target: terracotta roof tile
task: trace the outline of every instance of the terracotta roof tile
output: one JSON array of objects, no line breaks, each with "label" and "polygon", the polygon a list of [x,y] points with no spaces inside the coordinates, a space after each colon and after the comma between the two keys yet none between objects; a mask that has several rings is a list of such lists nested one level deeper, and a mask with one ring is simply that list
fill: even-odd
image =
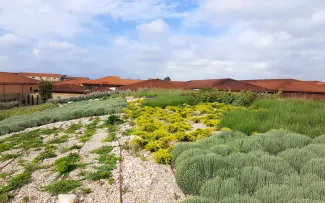
[{"label": "terracotta roof tile", "polygon": [[25,76],[29,76],[44,77],[49,77],[60,78],[63,76],[60,74],[56,74],[40,73],[34,73],[24,72],[20,72],[19,75]]},{"label": "terracotta roof tile", "polygon": [[84,93],[84,88],[80,86],[76,85],[54,85],[52,88],[52,92],[55,93],[82,93],[80,94]]},{"label": "terracotta roof tile", "polygon": [[88,79],[75,79],[73,80],[69,80],[57,82],[53,83],[53,85],[76,85],[83,86],[81,85],[85,82],[91,81]]},{"label": "terracotta roof tile", "polygon": [[297,92],[316,93],[325,93],[325,86],[321,85],[318,85],[310,82],[297,80],[293,79],[267,79],[265,80],[244,80],[244,82],[274,90],[280,90],[284,92]]},{"label": "terracotta roof tile", "polygon": [[118,88],[118,90],[137,90],[141,88],[161,89],[184,89],[184,86],[182,85],[176,84],[171,82],[158,79],[152,79],[144,81],[128,85],[123,86]]},{"label": "terracotta roof tile", "polygon": [[108,88],[110,87],[97,87],[99,88],[95,88],[87,92],[87,94],[97,92],[109,92],[114,91]]},{"label": "terracotta roof tile", "polygon": [[3,84],[38,84],[39,81],[37,80],[32,79],[27,77],[15,74],[6,72],[0,72],[0,83]]},{"label": "terracotta roof tile", "polygon": [[88,85],[99,85],[116,86],[120,86],[127,85],[143,81],[144,80],[138,80],[126,79],[122,79],[118,76],[106,76],[108,77],[100,78],[95,80],[91,80],[83,83],[83,84]]}]

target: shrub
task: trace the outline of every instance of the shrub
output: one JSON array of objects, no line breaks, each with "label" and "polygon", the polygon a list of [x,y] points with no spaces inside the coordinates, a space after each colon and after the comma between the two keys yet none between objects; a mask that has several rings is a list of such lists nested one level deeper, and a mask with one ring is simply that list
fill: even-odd
[{"label": "shrub", "polygon": [[62,174],[67,173],[77,168],[77,163],[80,159],[79,155],[75,153],[71,153],[66,157],[60,158],[55,161],[55,170],[60,173]]},{"label": "shrub", "polygon": [[325,180],[325,158],[314,158],[307,162],[301,169],[301,174],[303,174],[312,173],[317,175],[324,180]]},{"label": "shrub", "polygon": [[[72,104],[68,104],[63,107],[54,108],[45,110],[40,112],[35,112],[28,115],[12,116],[4,120],[0,121],[0,135],[20,131],[31,127],[35,127],[59,121],[64,121],[83,117],[83,112],[88,111],[88,112],[94,110],[92,116],[104,115],[122,112],[122,108],[127,105],[125,99],[112,99],[108,100],[96,101],[97,100],[77,102]],[[51,103],[46,105],[52,105]]]},{"label": "shrub", "polygon": [[311,184],[306,188],[304,188],[304,197],[309,199],[325,201],[325,181],[318,181]]},{"label": "shrub", "polygon": [[300,199],[302,195],[302,188],[289,186],[283,185],[267,185],[257,191],[256,194],[256,198],[264,203],[276,203],[274,202],[281,203],[286,203],[294,199]]},{"label": "shrub", "polygon": [[51,103],[52,103],[56,104],[61,103],[61,104],[71,102],[83,101],[93,99],[97,99],[105,97],[110,97],[112,94],[112,92],[94,92],[96,93],[92,93],[76,97],[65,98],[59,99],[50,99],[46,102]]},{"label": "shrub", "polygon": [[207,154],[208,152],[209,154],[209,151],[196,148],[194,148],[183,152],[178,156],[174,162],[174,166],[177,167],[179,163],[180,163],[185,160],[189,157],[193,157]]},{"label": "shrub", "polygon": [[233,197],[225,198],[218,202],[221,203],[262,203],[262,202],[258,200],[247,195],[234,195]]},{"label": "shrub", "polygon": [[196,197],[189,197],[191,198],[187,198],[187,199],[182,201],[181,203],[218,203],[218,201],[216,201],[210,198]]},{"label": "shrub", "polygon": [[206,181],[217,176],[223,177],[224,173],[224,169],[228,169],[228,164],[220,155],[208,154],[206,155],[196,156],[184,161],[177,166],[175,173],[176,180],[181,189],[186,193],[194,195],[198,195],[201,187]]},{"label": "shrub", "polygon": [[119,116],[115,115],[110,115],[106,121],[105,122],[106,124],[111,125],[118,125],[122,123],[123,123],[123,119],[122,121]]},{"label": "shrub", "polygon": [[290,164],[296,171],[300,172],[301,167],[307,162],[313,158],[316,158],[316,154],[313,153],[304,149],[299,149],[295,148],[297,149],[291,149],[281,152],[278,156],[286,160],[286,162]]},{"label": "shrub", "polygon": [[167,164],[169,164],[171,160],[171,156],[170,151],[169,149],[161,149],[157,150],[157,151],[153,153],[154,160],[158,163]]},{"label": "shrub", "polygon": [[239,193],[240,189],[239,183],[234,178],[223,180],[219,177],[216,177],[210,180],[208,180],[205,184],[204,183],[200,189],[200,196],[206,197],[208,198],[212,198],[215,200],[220,200],[226,197],[230,197],[235,195],[235,194]]},{"label": "shrub", "polygon": [[64,194],[69,192],[76,188],[81,186],[80,182],[75,180],[60,180],[62,181],[57,181],[45,187],[46,190],[53,195],[55,195]]},{"label": "shrub", "polygon": [[13,109],[11,108],[19,107],[21,106],[21,102],[17,101],[11,101],[9,102],[0,102],[0,110]]}]

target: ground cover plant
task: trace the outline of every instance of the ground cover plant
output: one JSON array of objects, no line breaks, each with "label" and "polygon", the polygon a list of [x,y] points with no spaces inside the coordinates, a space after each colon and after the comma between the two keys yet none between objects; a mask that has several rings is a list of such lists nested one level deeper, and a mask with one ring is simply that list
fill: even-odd
[{"label": "ground cover plant", "polygon": [[26,128],[35,127],[59,121],[64,121],[83,117],[96,116],[110,114],[118,113],[122,112],[123,107],[125,107],[126,103],[125,99],[110,99],[106,100],[93,100],[77,102],[70,104],[65,105],[62,107],[47,109],[43,111],[35,112],[31,114],[26,115],[12,116],[4,120],[0,121],[0,135],[16,132],[26,129]]},{"label": "ground cover plant", "polygon": [[95,92],[93,93],[92,93],[75,97],[65,98],[51,99],[47,100],[48,103],[61,104],[71,102],[83,101],[93,99],[105,99],[109,98],[112,94],[111,92]]},{"label": "ground cover plant", "polygon": [[[195,141],[205,137],[210,136],[212,132],[220,129],[219,123],[220,119],[224,112],[230,111],[239,107],[218,103],[204,103],[192,106],[184,103],[182,106],[168,106],[164,109],[159,107],[144,106],[139,102],[132,102],[134,103],[129,103],[128,108],[124,111],[126,118],[133,118],[136,125],[132,134],[141,137],[132,140],[131,145],[135,148],[143,148],[153,153],[156,162],[167,164],[170,162],[170,150],[172,147],[172,143],[179,141]],[[197,128],[192,128],[196,125],[201,126]]]},{"label": "ground cover plant", "polygon": [[[1,184],[0,189],[0,202],[7,202],[14,198],[18,191],[27,185],[35,181],[33,173],[40,170],[44,170],[51,173],[44,173],[43,175],[47,180],[48,176],[52,176],[52,180],[49,184],[38,186],[42,191],[50,193],[52,195],[56,195],[64,193],[77,193],[80,191],[91,194],[92,190],[88,188],[84,188],[90,181],[107,180],[109,184],[115,181],[112,178],[112,172],[116,167],[119,158],[112,153],[113,147],[103,145],[97,149],[81,155],[79,152],[90,139],[96,134],[98,129],[105,130],[112,126],[118,127],[122,120],[114,114],[106,120],[102,120],[98,117],[93,117],[85,123],[75,122],[63,128],[40,129],[19,133],[6,137],[0,138],[0,180]],[[92,153],[97,155],[93,160],[83,160]],[[28,159],[29,153],[38,154],[32,160]],[[9,167],[9,165],[17,163],[20,167]],[[106,122],[111,122],[115,125],[107,125]],[[83,150],[87,150],[87,145]],[[100,139],[98,144],[102,143]],[[37,174],[42,174],[42,171]]]},{"label": "ground cover plant", "polygon": [[22,106],[21,105],[21,102],[17,101],[12,101],[8,102],[0,102],[0,110],[4,110],[13,108],[18,107]]},{"label": "ground cover plant", "polygon": [[42,105],[33,106],[29,106],[17,108],[10,109],[4,110],[0,110],[0,121],[10,117],[13,116],[26,115],[31,114],[37,112],[44,111],[44,110],[53,108],[57,107],[57,105],[51,104],[40,104]]},{"label": "ground cover plant", "polygon": [[238,109],[226,114],[221,121],[221,126],[230,128],[247,134],[251,134],[254,132],[258,132],[263,133],[276,128],[276,129],[281,128],[289,130],[313,137],[318,136],[325,133],[325,117],[323,116],[325,113],[325,103],[318,101],[312,101],[289,99],[263,99],[255,102],[250,108],[244,109]]},{"label": "ground cover plant", "polygon": [[271,130],[269,132],[252,136],[248,136],[240,132],[230,131],[219,133],[192,143],[181,143],[175,146],[172,152],[172,163],[175,168],[175,175],[177,183],[184,193],[196,196],[183,201],[185,203],[212,203],[249,202],[256,203],[319,202],[325,202],[325,161],[324,157],[325,153],[325,135],[313,139],[307,136],[284,130]]}]

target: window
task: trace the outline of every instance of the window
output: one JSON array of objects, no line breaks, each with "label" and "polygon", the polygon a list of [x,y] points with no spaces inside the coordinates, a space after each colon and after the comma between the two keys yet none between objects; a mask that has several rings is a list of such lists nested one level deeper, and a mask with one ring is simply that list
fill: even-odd
[{"label": "window", "polygon": [[32,93],[33,89],[34,88],[30,87],[30,93]]}]

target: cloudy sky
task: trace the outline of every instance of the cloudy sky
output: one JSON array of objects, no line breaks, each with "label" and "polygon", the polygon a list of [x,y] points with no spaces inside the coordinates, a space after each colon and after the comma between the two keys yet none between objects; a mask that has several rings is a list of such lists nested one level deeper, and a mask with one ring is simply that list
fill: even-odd
[{"label": "cloudy sky", "polygon": [[310,80],[325,80],[325,0],[319,0],[194,0],[14,0],[8,1],[0,0],[0,71],[18,71],[59,73],[78,76],[87,76],[94,78],[110,75],[119,75],[125,78],[170,77],[177,80],[220,78],[250,79],[255,78],[294,78]]}]

